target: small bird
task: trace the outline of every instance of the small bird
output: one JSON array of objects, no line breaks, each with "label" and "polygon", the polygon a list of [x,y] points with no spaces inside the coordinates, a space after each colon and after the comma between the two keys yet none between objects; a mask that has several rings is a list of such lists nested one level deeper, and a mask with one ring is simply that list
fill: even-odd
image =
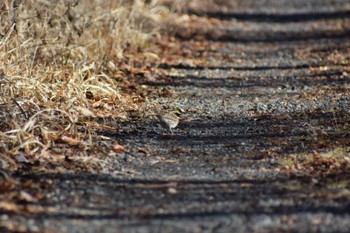
[{"label": "small bird", "polygon": [[178,125],[181,113],[184,111],[181,109],[176,108],[173,112],[163,112],[156,114],[156,116],[160,122],[160,125],[164,128],[170,130],[171,133],[173,134],[173,133],[172,129],[176,127]]}]

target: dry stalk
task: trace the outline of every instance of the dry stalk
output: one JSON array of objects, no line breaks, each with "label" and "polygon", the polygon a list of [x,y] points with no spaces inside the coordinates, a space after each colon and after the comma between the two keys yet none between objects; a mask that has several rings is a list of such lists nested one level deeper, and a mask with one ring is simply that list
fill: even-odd
[{"label": "dry stalk", "polygon": [[76,125],[97,116],[102,117],[125,118],[127,111],[138,109],[132,102],[131,94],[122,94],[118,91],[119,81],[115,78],[116,74],[123,75],[120,71],[118,65],[125,63],[132,64],[138,52],[147,49],[150,40],[158,34],[162,21],[167,13],[166,9],[157,5],[157,1],[136,1],[92,0],[37,1],[33,0],[20,1],[16,0],[8,0],[0,4],[0,21],[4,23],[0,29],[0,139],[0,154],[7,154],[16,155],[23,152],[28,155],[38,154],[42,149],[48,150],[57,143],[58,138],[64,135],[79,140],[92,142],[91,135],[82,135],[78,133]]}]

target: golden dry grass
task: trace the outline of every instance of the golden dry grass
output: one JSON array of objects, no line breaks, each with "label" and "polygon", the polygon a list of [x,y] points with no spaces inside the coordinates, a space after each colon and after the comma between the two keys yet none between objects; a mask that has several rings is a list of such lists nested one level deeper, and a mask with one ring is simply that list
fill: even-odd
[{"label": "golden dry grass", "polygon": [[92,145],[91,131],[86,123],[84,133],[78,131],[77,126],[88,122],[94,117],[125,119],[128,111],[138,109],[139,105],[133,102],[134,97],[132,93],[122,93],[117,89],[121,81],[127,79],[127,75],[121,67],[126,64],[131,66],[138,59],[151,47],[151,40],[159,35],[159,31],[165,21],[169,11],[154,1],[76,0],[54,1],[38,1],[34,0],[20,1],[7,0],[0,4],[0,76],[0,154],[7,158],[17,154],[34,155],[48,150],[60,143],[64,143],[70,146],[79,146],[85,149]]}]

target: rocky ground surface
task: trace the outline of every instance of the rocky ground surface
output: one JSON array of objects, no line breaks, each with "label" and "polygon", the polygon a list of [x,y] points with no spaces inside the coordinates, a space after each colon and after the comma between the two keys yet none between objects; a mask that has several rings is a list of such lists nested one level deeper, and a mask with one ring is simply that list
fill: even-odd
[{"label": "rocky ground surface", "polygon": [[[2,195],[0,221],[0,232],[231,232],[348,232],[350,228],[350,51],[350,3],[344,0],[282,1],[249,1],[230,1],[224,5],[207,5],[205,10],[189,9],[192,21],[191,29],[178,31],[173,50],[167,51],[153,78],[141,79],[141,86],[155,91],[148,98],[148,106],[179,107],[186,111],[173,134],[160,129],[149,111],[143,119],[136,116],[129,121],[120,123],[105,122],[117,130],[104,130],[97,133],[106,138],[112,138],[125,148],[124,152],[103,158],[103,166],[96,172],[34,172],[22,170],[12,176],[19,189],[9,195]],[[1,193],[11,188],[3,184]]]}]

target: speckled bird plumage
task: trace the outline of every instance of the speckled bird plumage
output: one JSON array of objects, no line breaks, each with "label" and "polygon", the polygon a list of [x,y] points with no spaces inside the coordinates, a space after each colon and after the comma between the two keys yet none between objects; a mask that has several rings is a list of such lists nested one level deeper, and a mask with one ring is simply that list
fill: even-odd
[{"label": "speckled bird plumage", "polygon": [[180,117],[179,119],[179,117],[181,113],[180,110],[176,109],[172,112],[163,112],[159,113],[156,115],[159,121],[161,126],[166,129],[173,133],[172,129],[176,127],[178,125]]}]

